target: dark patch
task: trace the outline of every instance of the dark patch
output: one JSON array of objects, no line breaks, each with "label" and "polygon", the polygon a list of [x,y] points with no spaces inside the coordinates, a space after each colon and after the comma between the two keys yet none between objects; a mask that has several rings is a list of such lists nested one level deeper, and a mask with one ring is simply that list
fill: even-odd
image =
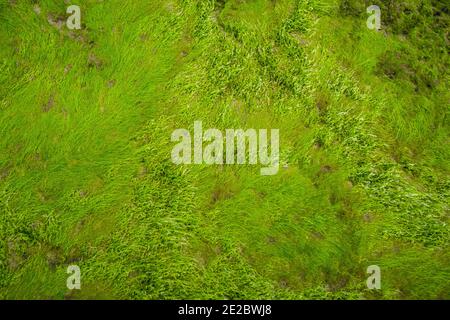
[{"label": "dark patch", "polygon": [[79,247],[73,247],[70,251],[66,258],[64,262],[66,264],[75,264],[81,261],[82,259],[82,255],[80,252],[80,251]]},{"label": "dark patch", "polygon": [[339,209],[336,213],[337,218],[341,220],[344,220],[345,219],[347,215],[345,210],[341,208],[342,209]]},{"label": "dark patch", "polygon": [[46,255],[47,262],[50,269],[50,270],[55,271],[57,266],[58,266],[64,262],[64,261],[61,248],[52,247],[54,248],[50,248]]},{"label": "dark patch", "polygon": [[392,52],[388,51],[379,58],[377,65],[376,74],[379,75],[383,75],[392,80],[403,80],[408,81],[413,84],[416,92],[433,89],[439,82],[438,78],[434,79],[429,70],[424,69],[420,66],[426,64],[424,60],[422,64],[419,63],[413,66],[411,61],[415,58],[404,52]]},{"label": "dark patch", "polygon": [[316,106],[319,116],[322,117],[326,116],[328,108],[329,102],[328,98],[325,95],[321,94],[316,98]]},{"label": "dark patch", "polygon": [[340,15],[345,16],[349,16],[358,17],[366,13],[366,4],[361,0],[341,0],[339,7],[339,11]]},{"label": "dark patch", "polygon": [[217,13],[218,16],[221,13],[225,6],[227,2],[227,0],[217,0],[215,3],[214,9]]},{"label": "dark patch", "polygon": [[213,204],[219,201],[228,199],[232,197],[233,195],[233,193],[229,190],[227,190],[224,186],[220,185],[221,186],[217,186],[213,192],[211,198],[211,203]]},{"label": "dark patch", "polygon": [[313,147],[315,150],[319,150],[319,149],[323,148],[324,144],[321,138],[320,137],[316,137],[314,142]]},{"label": "dark patch", "polygon": [[339,278],[337,279],[333,279],[335,280],[328,283],[328,287],[331,292],[336,292],[341,290],[346,287],[349,281],[349,277],[347,276],[339,276]]},{"label": "dark patch", "polygon": [[330,192],[328,199],[329,197],[330,204],[334,205],[335,204],[338,202],[339,198],[337,194],[333,191],[331,191],[331,194]]},{"label": "dark patch", "polygon": [[313,149],[316,150],[320,150],[322,146],[323,145],[319,142],[315,142],[313,145]]}]

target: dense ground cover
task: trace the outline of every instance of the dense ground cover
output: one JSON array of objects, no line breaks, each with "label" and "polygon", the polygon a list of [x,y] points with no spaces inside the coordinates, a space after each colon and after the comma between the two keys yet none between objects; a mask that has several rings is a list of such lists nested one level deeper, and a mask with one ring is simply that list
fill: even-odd
[{"label": "dense ground cover", "polygon": [[[279,0],[156,1],[80,0],[82,30],[68,30],[65,25],[67,1],[0,1],[0,298],[63,299],[109,298],[154,299],[189,298],[357,299],[450,298],[449,211],[449,28],[448,1]],[[261,176],[257,165],[174,165],[171,161],[171,132],[177,128],[191,128],[196,119],[211,128],[280,128],[281,169],[276,176]],[[67,265],[78,264],[82,275],[82,289],[70,291],[66,288]],[[366,267],[377,264],[382,271],[381,290],[366,289]],[[381,7],[382,30],[368,30],[366,8],[373,3]]]}]

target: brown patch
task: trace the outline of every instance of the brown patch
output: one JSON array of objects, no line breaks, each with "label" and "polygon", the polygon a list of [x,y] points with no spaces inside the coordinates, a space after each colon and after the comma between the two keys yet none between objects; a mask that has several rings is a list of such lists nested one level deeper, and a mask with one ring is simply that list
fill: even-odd
[{"label": "brown patch", "polygon": [[402,248],[398,245],[394,245],[392,248],[392,252],[396,254],[400,253],[401,249]]},{"label": "brown patch", "polygon": [[51,25],[59,30],[60,30],[65,23],[66,19],[66,17],[61,15],[58,15],[50,13],[47,16],[47,20],[49,23]]},{"label": "brown patch", "polygon": [[91,67],[95,67],[99,69],[100,68],[104,65],[103,64],[102,60],[95,55],[91,52],[88,56],[88,66]]},{"label": "brown patch", "polygon": [[135,270],[131,271],[128,274],[128,278],[134,278],[138,277],[141,273],[139,271]]},{"label": "brown patch", "polygon": [[316,240],[323,240],[324,238],[324,237],[320,232],[314,231],[310,233],[311,237]]},{"label": "brown patch", "polygon": [[31,224],[31,228],[36,231],[43,227],[43,223],[40,221],[35,221]]},{"label": "brown patch", "polygon": [[70,300],[75,299],[76,290],[69,290],[69,291],[65,293],[64,298],[64,300]]},{"label": "brown patch", "polygon": [[229,190],[228,190],[222,185],[218,186],[217,186],[213,192],[211,197],[211,201],[213,204],[219,201],[228,199],[232,197],[233,195],[233,193]]},{"label": "brown patch", "polygon": [[93,47],[95,43],[93,40],[89,40],[88,35],[87,37],[86,31],[82,30],[78,30],[77,32],[71,31],[70,31],[67,33],[68,37],[83,44],[88,44],[91,48]]},{"label": "brown patch", "polygon": [[53,94],[49,99],[47,103],[46,104],[42,106],[42,110],[43,112],[47,112],[51,110],[54,106],[55,103],[54,96]]},{"label": "brown patch", "polygon": [[14,270],[12,271],[19,269],[19,268],[27,257],[26,253],[24,253],[23,247],[23,243],[21,244],[20,242],[14,241],[8,241],[7,244],[7,258],[6,262],[9,269]]},{"label": "brown patch", "polygon": [[139,167],[138,172],[138,177],[141,178],[147,175],[148,171],[147,167],[143,165]]},{"label": "brown patch", "polygon": [[86,224],[86,218],[82,218],[76,225],[74,228],[74,233],[77,234],[81,232],[85,226]]},{"label": "brown patch", "polygon": [[66,108],[62,108],[61,111],[63,115],[63,116],[66,120],[68,116],[68,112]]},{"label": "brown patch", "polygon": [[264,199],[267,195],[267,193],[263,191],[258,191],[256,192],[257,194],[260,199]]},{"label": "brown patch", "polygon": [[282,288],[287,288],[289,285],[287,279],[280,279],[279,282],[279,286]]},{"label": "brown patch", "polygon": [[38,15],[40,15],[41,11],[41,9],[38,4],[35,4],[33,7],[33,11]]},{"label": "brown patch", "polygon": [[41,190],[38,190],[37,193],[39,200],[44,203],[50,201],[51,199],[50,195],[48,195],[45,191]]},{"label": "brown patch", "polygon": [[148,40],[149,38],[150,37],[146,34],[142,34],[138,37],[140,37],[140,40],[144,42]]},{"label": "brown patch", "polygon": [[291,33],[291,35],[297,42],[300,46],[306,46],[310,43],[307,40],[302,37],[299,33],[295,32],[292,32],[294,33]]},{"label": "brown patch", "polygon": [[222,253],[222,249],[220,245],[216,246],[213,248],[213,250],[216,255],[220,255]]},{"label": "brown patch", "polygon": [[116,83],[116,80],[114,79],[112,79],[107,82],[107,87],[110,88],[114,87]]},{"label": "brown patch", "polygon": [[267,242],[270,244],[275,244],[277,241],[278,240],[274,237],[272,236],[268,236],[270,237],[267,237]]},{"label": "brown patch", "polygon": [[326,166],[322,166],[320,170],[320,173],[329,173],[333,171],[332,167],[328,165],[324,165]]},{"label": "brown patch", "polygon": [[364,221],[369,223],[373,221],[373,217],[370,213],[366,213],[363,215],[363,219]]},{"label": "brown patch", "polygon": [[45,158],[41,153],[37,152],[27,156],[27,163],[30,168],[40,169],[45,170],[47,167],[46,159]]},{"label": "brown patch", "polygon": [[231,107],[236,111],[239,113],[245,113],[244,103],[240,100],[236,99],[233,99],[231,103]]},{"label": "brown patch", "polygon": [[165,8],[168,12],[173,13],[175,13],[176,9],[175,4],[173,2],[169,1],[168,3],[167,1]]},{"label": "brown patch", "polygon": [[64,69],[64,74],[67,75],[72,68],[73,67],[72,64],[68,64]]},{"label": "brown patch", "polygon": [[1,169],[0,170],[0,181],[4,179],[9,175],[11,167],[10,166],[6,166],[8,167],[5,167]]},{"label": "brown patch", "polygon": [[85,198],[87,196],[87,192],[84,190],[80,190],[78,193],[81,198]]}]

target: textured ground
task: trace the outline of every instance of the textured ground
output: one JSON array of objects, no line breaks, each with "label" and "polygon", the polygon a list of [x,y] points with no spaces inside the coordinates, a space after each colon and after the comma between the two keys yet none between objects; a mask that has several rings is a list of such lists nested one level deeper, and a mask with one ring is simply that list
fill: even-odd
[{"label": "textured ground", "polygon": [[[109,298],[148,299],[194,298],[353,299],[450,299],[449,208],[449,20],[449,1],[275,0],[184,1],[80,0],[82,30],[69,31],[65,25],[67,1],[0,0],[0,298],[63,299]],[[276,176],[260,176],[258,166],[235,165],[213,166],[175,166],[170,160],[170,133],[177,128],[192,128],[195,119],[212,128],[279,128],[282,169]],[[377,3],[382,9],[382,30],[378,32],[366,28],[366,6]],[[381,291],[366,289],[366,267],[374,264],[381,267]],[[81,267],[82,290],[67,290],[66,283],[68,264]]]}]

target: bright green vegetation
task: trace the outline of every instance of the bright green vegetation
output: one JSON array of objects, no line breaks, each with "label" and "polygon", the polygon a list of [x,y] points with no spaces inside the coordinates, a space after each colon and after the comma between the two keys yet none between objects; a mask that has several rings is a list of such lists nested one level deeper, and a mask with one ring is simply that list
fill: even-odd
[{"label": "bright green vegetation", "polygon": [[[175,298],[262,299],[450,299],[449,208],[449,28],[448,1],[276,0],[182,1],[80,0],[83,30],[69,31],[65,25],[67,3],[55,0],[27,1],[0,0],[0,298],[17,299],[170,299]],[[192,127],[196,119],[209,128],[279,128],[282,166],[276,176],[260,176],[258,165],[175,166],[170,159],[172,130]],[[378,32],[366,28],[366,6],[377,3],[381,8],[383,29]],[[67,267],[73,263],[81,268],[81,290],[66,289]],[[380,265],[382,290],[367,290],[367,266]]]}]

